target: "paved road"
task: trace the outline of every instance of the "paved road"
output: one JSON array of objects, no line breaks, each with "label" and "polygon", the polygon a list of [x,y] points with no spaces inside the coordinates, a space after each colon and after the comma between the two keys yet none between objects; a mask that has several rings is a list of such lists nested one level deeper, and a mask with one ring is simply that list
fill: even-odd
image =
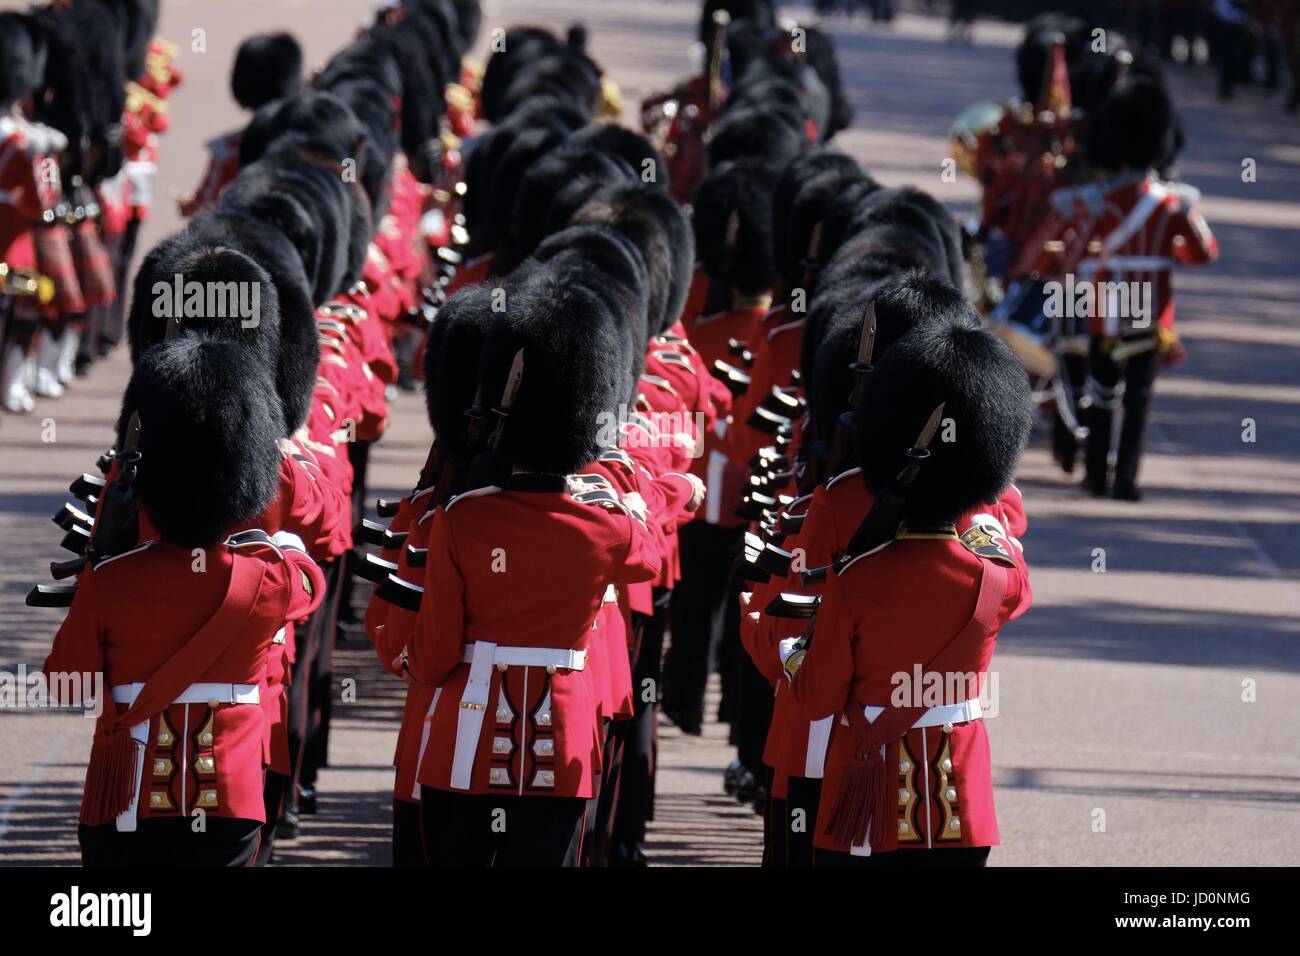
[{"label": "paved road", "polygon": [[[1205,74],[1175,72],[1172,82],[1189,131],[1183,174],[1206,194],[1204,208],[1224,247],[1220,264],[1178,279],[1179,322],[1192,358],[1159,384],[1140,506],[1087,500],[1051,466],[1040,440],[1026,457],[1020,480],[1032,519],[1026,546],[1034,571],[1035,609],[1003,633],[997,659],[1000,715],[990,722],[1003,841],[993,864],[1283,864],[1300,858],[1300,550],[1294,522],[1300,500],[1300,277],[1300,131],[1257,93],[1221,107]],[[857,125],[840,142],[888,184],[914,183],[965,209],[975,199],[973,184],[941,182],[947,124],[962,105],[1011,93],[1013,28],[981,24],[973,46],[947,46],[935,21],[903,18],[889,33],[836,24],[844,73],[858,109]],[[33,418],[0,417],[0,671],[40,664],[57,616],[23,607],[22,595],[57,551],[49,515],[61,504],[63,485],[104,447],[126,372],[125,356],[113,356],[61,402],[42,404]],[[239,122],[224,88],[233,42],[256,29],[292,28],[316,65],[343,41],[370,6],[369,0],[167,1],[163,33],[181,41],[204,29],[208,52],[185,55],[189,81],[175,100],[174,126],[164,145],[160,193],[190,188],[200,172],[201,142]],[[340,707],[332,761],[322,780],[322,812],[278,858],[281,863],[385,863],[389,768],[399,694],[359,641],[341,648],[338,671],[358,681],[357,703]],[[0,715],[0,864],[76,862],[74,819],[90,728],[76,716],[16,710]],[[664,727],[662,792],[650,850],[655,863],[751,864],[759,859],[758,820],[721,794],[719,770],[730,756],[722,727],[709,725],[703,738],[687,739]],[[595,53],[624,89],[629,106],[685,71],[694,1],[499,0],[489,5],[488,27],[528,21],[561,27],[580,18],[588,24]],[[372,468],[377,493],[404,488],[423,457],[428,435],[418,397],[402,396]],[[146,242],[175,227],[174,217],[160,209]],[[1241,182],[1242,161],[1256,160],[1257,182]],[[1246,418],[1255,422],[1255,442],[1241,441]],[[1097,548],[1105,549],[1105,573],[1092,571]]]}]

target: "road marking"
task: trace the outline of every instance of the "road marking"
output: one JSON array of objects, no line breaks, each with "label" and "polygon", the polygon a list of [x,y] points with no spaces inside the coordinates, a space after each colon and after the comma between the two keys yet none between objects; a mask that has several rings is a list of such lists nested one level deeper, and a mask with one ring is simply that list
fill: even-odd
[{"label": "road marking", "polygon": [[14,809],[19,803],[43,777],[43,771],[52,761],[62,747],[65,739],[64,734],[56,733],[47,745],[43,753],[33,765],[31,774],[0,807],[0,842],[4,839],[9,829],[9,819]]}]

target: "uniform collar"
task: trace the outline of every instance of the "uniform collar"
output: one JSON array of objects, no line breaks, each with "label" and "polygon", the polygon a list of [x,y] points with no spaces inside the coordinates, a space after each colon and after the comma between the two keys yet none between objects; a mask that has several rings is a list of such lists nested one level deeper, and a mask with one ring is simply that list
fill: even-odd
[{"label": "uniform collar", "polygon": [[519,472],[511,475],[504,481],[504,490],[511,491],[536,492],[562,492],[566,490],[568,485],[566,476],[547,473],[527,472]]}]

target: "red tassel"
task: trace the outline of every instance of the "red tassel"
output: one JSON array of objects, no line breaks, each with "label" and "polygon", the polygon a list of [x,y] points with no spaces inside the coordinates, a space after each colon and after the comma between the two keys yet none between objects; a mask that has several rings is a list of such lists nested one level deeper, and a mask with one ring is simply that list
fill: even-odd
[{"label": "red tassel", "polygon": [[81,811],[81,822],[89,826],[103,825],[114,821],[118,815],[127,810],[136,796],[139,784],[137,755],[144,745],[132,738],[128,728],[120,728],[111,732],[96,734],[92,747]]},{"label": "red tassel", "polygon": [[879,845],[876,835],[889,804],[885,793],[884,762],[874,748],[868,758],[853,760],[845,770],[835,805],[832,809],[827,831],[829,837],[838,843],[850,846],[859,845],[866,835],[868,823],[872,824],[871,845]]}]

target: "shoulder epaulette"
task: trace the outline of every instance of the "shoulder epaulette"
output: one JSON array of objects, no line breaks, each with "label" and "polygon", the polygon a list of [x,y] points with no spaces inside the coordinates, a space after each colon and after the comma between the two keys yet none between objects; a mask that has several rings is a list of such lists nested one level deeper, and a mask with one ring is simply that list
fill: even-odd
[{"label": "shoulder epaulette", "polygon": [[1000,522],[993,516],[988,514],[978,514],[973,517],[971,526],[960,535],[961,543],[970,551],[983,559],[995,561],[1014,567],[1016,562],[1011,550],[1010,539]]},{"label": "shoulder epaulette", "polygon": [[156,543],[155,539],[150,539],[133,548],[115,555],[110,556],[103,559],[91,566],[91,570],[97,570],[110,563],[126,557],[140,553],[147,549]]}]

